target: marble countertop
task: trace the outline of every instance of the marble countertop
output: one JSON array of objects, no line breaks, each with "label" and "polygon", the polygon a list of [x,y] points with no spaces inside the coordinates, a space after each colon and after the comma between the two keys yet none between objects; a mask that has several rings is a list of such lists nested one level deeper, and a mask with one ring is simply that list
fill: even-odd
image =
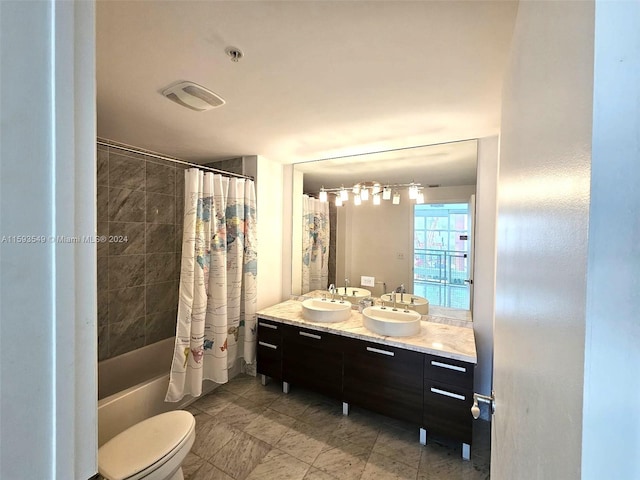
[{"label": "marble countertop", "polygon": [[352,309],[350,317],[347,321],[331,323],[306,321],[303,317],[301,301],[292,299],[263,309],[257,312],[258,317],[296,326],[300,326],[314,330],[338,334],[349,337],[382,344],[435,355],[447,358],[464,361],[476,364],[477,358],[475,340],[473,328],[442,322],[443,317],[436,318],[429,315],[423,316],[420,333],[416,335],[407,337],[396,337],[384,336],[371,332],[363,326],[361,313],[356,309]]}]

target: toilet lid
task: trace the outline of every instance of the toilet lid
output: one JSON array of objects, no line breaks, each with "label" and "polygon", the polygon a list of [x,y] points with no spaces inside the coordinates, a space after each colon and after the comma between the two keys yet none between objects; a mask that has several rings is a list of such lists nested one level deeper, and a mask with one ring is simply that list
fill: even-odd
[{"label": "toilet lid", "polygon": [[148,468],[152,465],[170,456],[173,451],[183,443],[195,427],[195,420],[192,413],[180,410],[160,414],[145,420],[127,429],[100,447],[98,454],[98,464],[99,472],[108,479],[119,480],[128,478]]}]

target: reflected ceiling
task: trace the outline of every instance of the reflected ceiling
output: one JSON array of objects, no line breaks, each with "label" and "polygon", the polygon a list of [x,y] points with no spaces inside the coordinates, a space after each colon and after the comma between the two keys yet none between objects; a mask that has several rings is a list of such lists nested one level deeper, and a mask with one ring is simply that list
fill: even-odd
[{"label": "reflected ceiling", "polygon": [[385,152],[296,164],[294,169],[304,173],[304,190],[308,193],[317,193],[322,186],[329,188],[339,187],[342,185],[349,186],[362,181],[377,181],[383,183],[409,183],[414,181],[426,187],[430,185],[447,186],[476,185],[477,140],[465,141],[397,150]]}]

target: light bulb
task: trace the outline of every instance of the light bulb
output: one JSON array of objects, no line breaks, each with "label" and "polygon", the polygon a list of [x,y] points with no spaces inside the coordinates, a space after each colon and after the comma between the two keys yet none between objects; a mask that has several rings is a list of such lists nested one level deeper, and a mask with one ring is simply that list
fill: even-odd
[{"label": "light bulb", "polygon": [[401,204],[400,203],[400,195],[398,192],[394,192],[393,197],[393,201],[391,202],[395,205]]},{"label": "light bulb", "polygon": [[416,185],[412,184],[411,184],[408,191],[410,200],[411,199],[416,199],[416,198],[418,194],[418,188]]},{"label": "light bulb", "polygon": [[385,200],[390,200],[391,198],[391,189],[388,187],[384,187],[382,195],[382,199]]},{"label": "light bulb", "polygon": [[324,187],[323,186],[319,194],[319,200],[322,202],[327,202],[327,193],[324,189]]},{"label": "light bulb", "polygon": [[380,205],[381,203],[381,197],[379,193],[375,193],[373,196],[373,204],[376,205]]},{"label": "light bulb", "polygon": [[416,204],[423,204],[424,202],[424,193],[421,191],[420,191],[417,196],[416,199]]},{"label": "light bulb", "polygon": [[362,201],[367,201],[369,198],[369,190],[366,188],[362,188],[360,192],[360,196]]},{"label": "light bulb", "polygon": [[361,185],[358,184],[354,185],[352,190],[354,195],[359,195],[360,193],[360,186]]},{"label": "light bulb", "polygon": [[349,194],[347,190],[343,187],[342,188],[340,191],[340,197],[342,201],[348,201],[349,197]]},{"label": "light bulb", "polygon": [[343,201],[341,195],[336,195],[335,201],[335,205],[336,207],[341,206],[343,205]]},{"label": "light bulb", "polygon": [[354,198],[354,205],[361,205],[361,197],[359,195],[355,195]]}]

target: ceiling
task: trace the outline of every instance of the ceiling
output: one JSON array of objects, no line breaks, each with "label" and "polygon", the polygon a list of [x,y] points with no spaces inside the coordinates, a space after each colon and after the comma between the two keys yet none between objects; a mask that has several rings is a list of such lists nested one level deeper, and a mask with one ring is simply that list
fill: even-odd
[{"label": "ceiling", "polygon": [[[261,155],[277,162],[288,163],[494,135],[499,132],[501,88],[517,6],[515,1],[164,1],[97,1],[97,90],[98,136],[199,163],[244,155]],[[194,112],[168,100],[159,92],[181,79],[191,81],[210,89],[227,101],[225,105],[210,111]],[[240,48],[245,56],[235,64],[224,52],[229,45]]]}]

